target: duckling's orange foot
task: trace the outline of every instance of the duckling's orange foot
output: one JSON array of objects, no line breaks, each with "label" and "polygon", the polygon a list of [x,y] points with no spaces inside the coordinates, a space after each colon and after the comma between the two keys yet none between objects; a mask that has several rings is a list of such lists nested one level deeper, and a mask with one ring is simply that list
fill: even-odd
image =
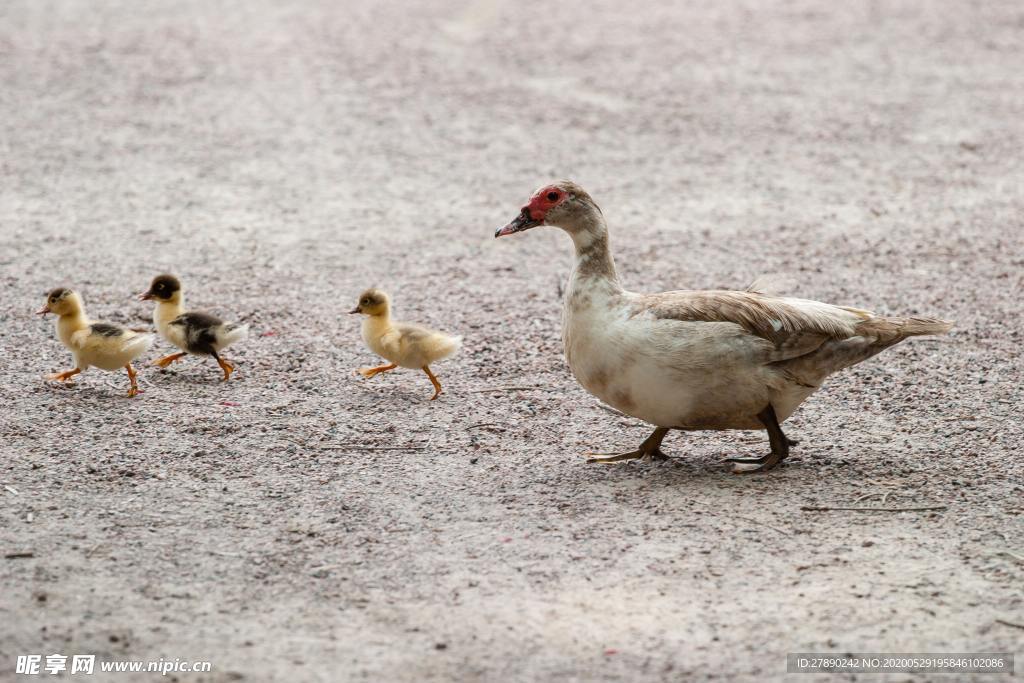
[{"label": "duckling's orange foot", "polygon": [[125,369],[128,375],[130,382],[130,388],[127,395],[128,398],[133,398],[141,392],[138,387],[137,382],[137,373],[129,362],[125,365]]},{"label": "duckling's orange foot", "polygon": [[180,353],[174,353],[153,361],[151,365],[162,368],[165,368],[186,355],[188,355],[182,352]]},{"label": "duckling's orange foot", "polygon": [[437,378],[427,365],[421,369],[423,369],[428,376],[433,386],[435,391],[433,395],[430,400],[432,401],[438,398],[438,397],[442,392],[442,386]]},{"label": "duckling's orange foot", "polygon": [[373,377],[377,374],[389,371],[394,369],[398,366],[395,364],[390,364],[370,368],[366,367],[357,369],[357,373],[368,379]]},{"label": "duckling's orange foot", "polygon": [[223,377],[223,381],[228,381],[231,375],[235,371],[235,367],[222,359],[218,359],[218,363],[220,366],[224,374]]},{"label": "duckling's orange foot", "polygon": [[52,381],[57,381],[66,382],[81,372],[78,368],[73,370],[67,371],[59,373],[55,373],[46,375],[46,379]]}]

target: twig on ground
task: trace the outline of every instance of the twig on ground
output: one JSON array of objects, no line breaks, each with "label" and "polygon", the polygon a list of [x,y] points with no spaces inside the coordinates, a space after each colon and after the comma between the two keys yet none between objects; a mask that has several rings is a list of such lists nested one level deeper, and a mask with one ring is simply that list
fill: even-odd
[{"label": "twig on ground", "polygon": [[1000,624],[1019,629],[1024,629],[1024,624],[1020,623],[1012,622],[997,618],[996,617],[995,622]]},{"label": "twig on ground", "polygon": [[11,493],[15,495],[19,495],[19,491],[15,488],[11,486],[6,486],[5,484],[4,489]]},{"label": "twig on ground", "polygon": [[507,431],[506,429],[497,423],[477,423],[468,426],[464,429],[469,430],[477,428],[486,428],[495,429],[501,431]]},{"label": "twig on ground", "polygon": [[15,559],[34,558],[34,551],[16,551],[14,552],[5,553],[4,558],[7,559]]},{"label": "twig on ground", "polygon": [[746,517],[735,515],[729,515],[732,517],[738,519],[744,520],[752,523],[756,525],[756,526],[768,528],[781,534],[787,536],[791,536],[790,533],[773,526],[764,523],[754,519]]},{"label": "twig on ground", "polygon": [[1024,557],[1008,550],[995,550],[996,554],[1005,555],[1023,564],[1024,564]]},{"label": "twig on ground", "polygon": [[402,451],[425,450],[428,446],[405,446],[383,447],[372,447],[359,444],[342,444],[344,445],[322,446],[315,446],[321,450],[348,450],[346,449],[369,451]]},{"label": "twig on ground", "polygon": [[512,391],[527,391],[531,390],[548,391],[557,391],[557,388],[538,386],[505,386],[503,387],[496,387],[481,389],[468,390],[466,393],[486,393]]},{"label": "twig on ground", "polygon": [[936,506],[904,507],[842,507],[820,506],[801,506],[799,510],[806,511],[852,511],[875,512],[896,512],[919,511],[942,511],[948,508],[944,505]]}]

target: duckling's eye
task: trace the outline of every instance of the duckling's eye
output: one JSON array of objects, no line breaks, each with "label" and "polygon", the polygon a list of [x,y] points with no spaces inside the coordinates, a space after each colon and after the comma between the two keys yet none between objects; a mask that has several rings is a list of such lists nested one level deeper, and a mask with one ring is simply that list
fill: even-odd
[{"label": "duckling's eye", "polygon": [[547,199],[552,202],[557,201],[559,197],[558,193],[553,191],[547,194]]},{"label": "duckling's eye", "polygon": [[361,305],[366,305],[367,307],[371,303],[369,299],[364,299],[361,301]]}]

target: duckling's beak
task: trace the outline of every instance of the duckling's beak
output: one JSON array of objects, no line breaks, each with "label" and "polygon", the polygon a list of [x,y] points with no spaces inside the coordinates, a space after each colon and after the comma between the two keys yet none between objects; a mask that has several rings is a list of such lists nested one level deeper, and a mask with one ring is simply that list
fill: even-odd
[{"label": "duckling's beak", "polygon": [[48,305],[44,305],[41,309],[35,312],[38,315],[43,316],[51,312],[51,311]]},{"label": "duckling's beak", "polygon": [[154,298],[153,293],[148,291],[138,295],[138,300],[143,301],[150,300]]},{"label": "duckling's beak", "polygon": [[543,219],[536,219],[531,216],[531,212],[529,207],[524,207],[519,215],[508,224],[495,232],[496,238],[512,234],[526,230],[543,224]]},{"label": "duckling's beak", "polygon": [[361,307],[357,305],[354,309],[348,312],[350,314],[354,314],[361,313]]}]

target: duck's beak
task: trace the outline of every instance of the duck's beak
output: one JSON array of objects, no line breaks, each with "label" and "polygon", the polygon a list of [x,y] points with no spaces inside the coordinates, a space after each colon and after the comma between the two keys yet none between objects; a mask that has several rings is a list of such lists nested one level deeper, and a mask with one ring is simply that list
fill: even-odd
[{"label": "duck's beak", "polygon": [[43,316],[51,312],[51,311],[48,305],[44,305],[41,309],[35,312],[38,315]]},{"label": "duck's beak", "polygon": [[348,312],[350,314],[354,314],[361,313],[361,309],[358,305],[354,309]]},{"label": "duck's beak", "polygon": [[138,300],[143,301],[150,300],[154,298],[152,293],[147,291],[147,292],[139,294],[138,296]]},{"label": "duck's beak", "polygon": [[534,219],[531,215],[529,207],[524,207],[519,215],[508,224],[495,232],[496,238],[512,234],[526,230],[543,224],[543,219]]}]

